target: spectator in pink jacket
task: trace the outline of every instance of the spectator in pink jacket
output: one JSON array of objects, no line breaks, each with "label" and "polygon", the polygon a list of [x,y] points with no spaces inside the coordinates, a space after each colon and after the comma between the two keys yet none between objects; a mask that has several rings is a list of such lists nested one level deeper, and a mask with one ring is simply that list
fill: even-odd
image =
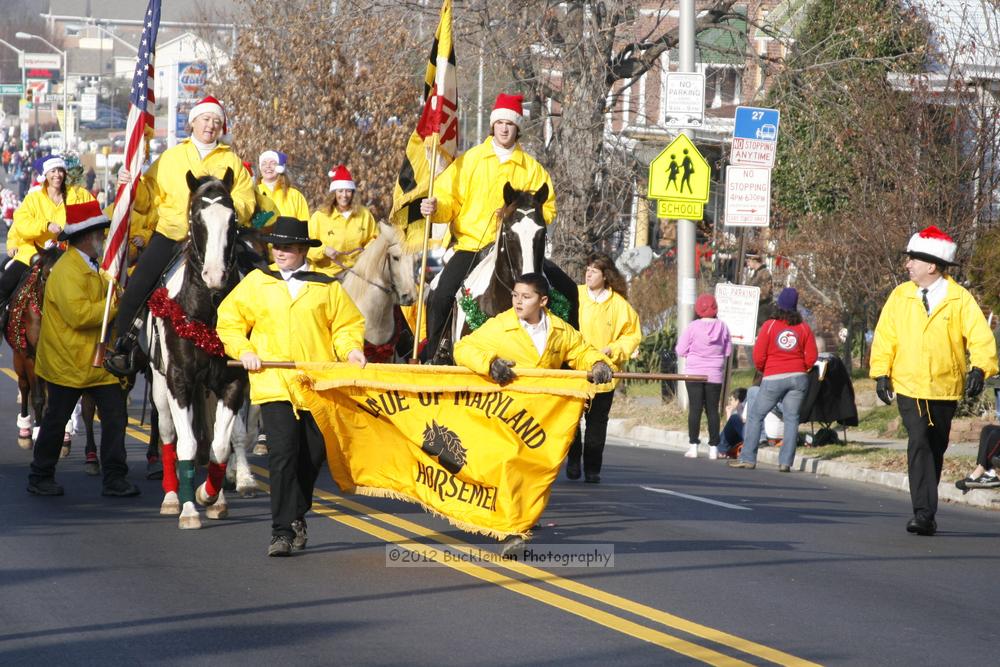
[{"label": "spectator in pink jacket", "polygon": [[814,335],[797,310],[798,292],[789,287],[782,290],[776,303],[775,317],[765,321],[758,332],[753,354],[755,366],[764,375],[759,390],[750,405],[744,435],[744,445],[738,460],[729,462],[730,467],[755,469],[760,433],[765,416],[780,402],[784,427],[784,435],[779,456],[779,472],[790,472],[796,450],[799,422],[799,410],[809,386],[808,372],[816,361],[818,353]]},{"label": "spectator in pink jacket", "polygon": [[689,405],[688,426],[690,447],[684,456],[696,459],[700,441],[699,436],[702,411],[706,412],[709,435],[709,459],[718,459],[718,451],[720,427],[720,401],[724,366],[732,350],[730,333],[726,324],[716,318],[718,307],[716,300],[711,294],[703,294],[696,299],[695,308],[696,319],[681,334],[675,348],[678,357],[686,358],[685,374],[707,376],[707,382],[685,382]]}]

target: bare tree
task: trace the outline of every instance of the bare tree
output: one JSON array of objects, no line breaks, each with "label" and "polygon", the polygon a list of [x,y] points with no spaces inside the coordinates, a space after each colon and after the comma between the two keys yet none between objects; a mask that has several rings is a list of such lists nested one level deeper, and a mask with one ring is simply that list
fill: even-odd
[{"label": "bare tree", "polygon": [[245,0],[245,12],[231,63],[218,82],[218,90],[229,106],[235,149],[250,161],[264,149],[277,149],[289,154],[294,178],[314,209],[327,198],[329,169],[339,163],[347,164],[358,186],[359,199],[371,207],[377,217],[386,217],[405,142],[415,123],[422,89],[418,71],[426,57],[427,47],[417,48],[409,19],[403,12],[342,1],[334,13],[329,2],[304,0],[276,3],[265,0]]}]

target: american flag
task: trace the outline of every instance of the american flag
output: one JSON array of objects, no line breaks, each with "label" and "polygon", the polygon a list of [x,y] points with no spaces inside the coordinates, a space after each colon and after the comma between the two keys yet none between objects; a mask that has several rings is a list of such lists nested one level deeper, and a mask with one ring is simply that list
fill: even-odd
[{"label": "american flag", "polygon": [[114,211],[101,266],[111,276],[121,284],[125,274],[130,213],[143,164],[146,158],[147,136],[153,136],[154,116],[148,110],[149,105],[155,102],[153,86],[155,46],[160,20],[161,0],[150,0],[144,20],[145,25],[138,51],[135,71],[132,82],[130,96],[130,107],[126,130],[124,166],[133,177],[128,185],[119,185],[116,193]]}]

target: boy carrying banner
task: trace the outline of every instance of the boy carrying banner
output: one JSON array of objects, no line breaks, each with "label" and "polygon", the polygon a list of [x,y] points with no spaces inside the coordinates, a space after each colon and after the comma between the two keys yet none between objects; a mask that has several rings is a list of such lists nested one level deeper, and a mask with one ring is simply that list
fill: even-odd
[{"label": "boy carrying banner", "polygon": [[308,237],[307,222],[279,216],[272,233],[262,238],[273,245],[274,264],[266,270],[253,270],[219,305],[217,331],[228,355],[239,360],[250,373],[251,403],[260,405],[269,448],[268,464],[271,488],[272,535],[268,556],[288,556],[305,548],[307,539],[304,514],[311,508],[314,485],[326,453],[323,435],[305,405],[289,370],[262,369],[262,361],[348,361],[364,368],[366,361],[363,352],[364,317],[334,278],[315,272],[307,261],[307,251],[321,243]]},{"label": "boy carrying banner", "polygon": [[[579,332],[547,310],[549,286],[544,276],[538,273],[528,273],[519,277],[512,288],[512,308],[488,320],[477,330],[459,340],[454,349],[455,362],[482,375],[487,375],[503,387],[516,379],[515,367],[558,369],[565,363],[574,370],[590,370],[590,381],[599,385],[611,382],[613,372],[604,355],[585,341]],[[505,541],[503,553],[508,553],[523,543],[524,539],[516,536]]]}]

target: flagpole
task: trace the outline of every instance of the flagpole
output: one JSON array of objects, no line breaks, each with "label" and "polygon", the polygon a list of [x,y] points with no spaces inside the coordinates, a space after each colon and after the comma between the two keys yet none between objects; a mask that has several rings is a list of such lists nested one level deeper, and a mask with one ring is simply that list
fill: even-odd
[{"label": "flagpole", "polygon": [[[111,302],[116,281],[113,276],[107,276],[109,277],[100,335],[96,345],[92,362],[92,367],[97,368],[103,367],[103,363],[109,341],[110,327],[110,316]],[[127,260],[128,244],[128,234],[126,233],[125,239],[121,246],[121,257],[118,266],[123,268]],[[116,204],[119,199],[116,195]]]},{"label": "flagpole", "polygon": [[[420,276],[418,292],[413,351],[410,363],[418,363],[418,358],[421,326],[425,311],[424,295],[425,289],[425,280],[429,242],[432,227],[431,214],[425,217],[425,228],[423,236]],[[435,132],[431,135],[432,141],[432,150],[431,154],[428,193],[427,198],[433,197],[436,172],[437,156],[440,139],[439,133]]]}]

